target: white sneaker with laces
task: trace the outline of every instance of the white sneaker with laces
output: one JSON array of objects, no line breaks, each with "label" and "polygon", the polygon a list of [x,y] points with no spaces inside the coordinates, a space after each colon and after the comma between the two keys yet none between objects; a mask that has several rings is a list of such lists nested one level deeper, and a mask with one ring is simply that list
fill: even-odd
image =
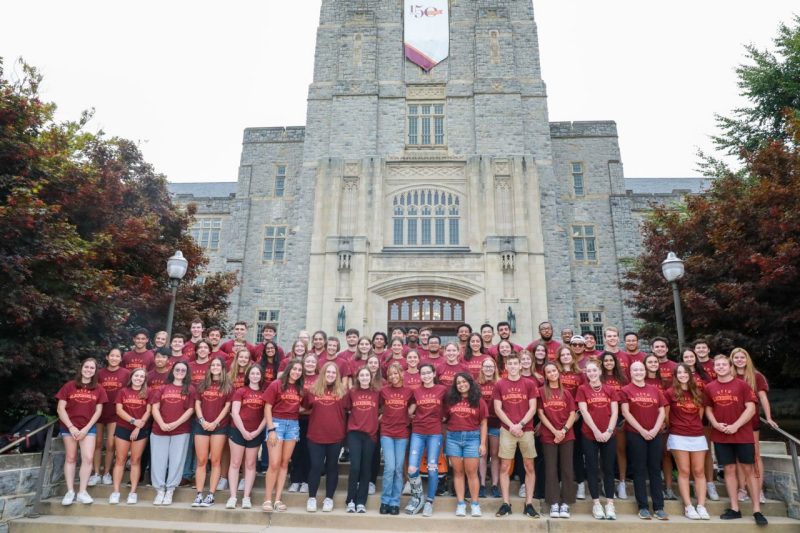
[{"label": "white sneaker with laces", "polygon": [[744,502],[749,501],[749,497],[747,492],[746,489],[741,489],[741,487],[738,491],[737,495],[739,503],[740,502]]},{"label": "white sneaker with laces", "polygon": [[719,501],[720,497],[717,491],[716,486],[713,482],[707,482],[707,496],[709,500],[714,501]]},{"label": "white sneaker with laces", "polygon": [[700,505],[696,505],[696,511],[699,516],[701,520],[710,520],[710,516],[707,510],[704,506]]},{"label": "white sneaker with laces", "polygon": [[126,503],[129,505],[134,505],[138,503],[138,497],[137,493],[129,493]]},{"label": "white sneaker with laces", "polygon": [[585,500],[585,484],[586,483],[582,482],[577,484],[576,497],[576,499],[581,500]]},{"label": "white sneaker with laces", "polygon": [[605,520],[606,516],[602,505],[598,502],[594,502],[592,509],[592,514],[595,519],[601,520]]},{"label": "white sneaker with laces", "polygon": [[762,504],[766,503],[766,499],[765,495],[763,491],[761,491],[760,494],[759,498],[759,502]]},{"label": "white sneaker with laces", "polygon": [[369,481],[368,490],[368,494],[370,495],[374,495],[376,491],[376,486],[374,483],[370,482]]},{"label": "white sneaker with laces", "polygon": [[76,495],[74,491],[67,491],[62,499],[62,504],[63,506],[67,506],[72,505],[75,499]]},{"label": "white sneaker with laces", "polygon": [[308,485],[307,483],[303,482],[302,484],[301,482],[299,489],[299,493],[303,493],[307,494],[309,492]]},{"label": "white sneaker with laces", "polygon": [[163,506],[171,505],[173,502],[174,489],[168,489],[165,493],[162,504]]},{"label": "white sneaker with laces", "polygon": [[225,508],[228,509],[235,509],[236,507],[237,502],[237,498],[235,497],[231,497],[227,500]]},{"label": "white sneaker with laces", "polygon": [[686,517],[687,518],[691,520],[700,520],[701,518],[699,514],[696,510],[693,505],[689,505],[685,507],[685,513],[684,513]]},{"label": "white sneaker with laces", "polygon": [[243,497],[242,502],[241,508],[244,509],[251,509],[252,507],[252,502],[250,497]]},{"label": "white sneaker with laces", "polygon": [[455,516],[460,517],[465,517],[466,515],[466,503],[464,502],[459,502],[461,503],[457,503],[457,504],[455,512]]},{"label": "white sneaker with laces", "polygon": [[566,519],[570,518],[569,506],[567,504],[563,503],[562,503],[559,510],[559,514],[560,518],[564,518]]},{"label": "white sneaker with laces", "polygon": [[607,502],[606,506],[605,507],[605,515],[607,520],[616,520],[616,517],[615,506],[613,502]]},{"label": "white sneaker with laces", "polygon": [[309,499],[308,497],[306,508],[307,512],[316,512],[317,510],[317,505],[316,498],[310,497]]},{"label": "white sneaker with laces", "polygon": [[91,474],[88,480],[88,486],[92,487],[98,485],[101,481],[102,477],[98,474]]},{"label": "white sneaker with laces", "polygon": [[366,509],[365,505],[361,504],[358,504],[356,507],[356,512],[360,514],[362,514],[366,513]]},{"label": "white sneaker with laces", "polygon": [[524,483],[522,484],[521,484],[518,492],[518,496],[521,498],[525,498],[526,496],[526,487]]},{"label": "white sneaker with laces", "polygon": [[158,506],[163,505],[164,500],[165,496],[165,491],[161,490],[158,490],[155,497],[153,501],[153,506]]},{"label": "white sneaker with laces", "polygon": [[423,508],[422,515],[424,517],[431,517],[433,513],[433,507],[432,502],[428,501],[426,501]]},{"label": "white sneaker with laces", "polygon": [[91,496],[85,491],[80,491],[82,492],[78,492],[76,496],[76,500],[80,503],[85,504],[92,504],[93,500]]},{"label": "white sneaker with laces", "polygon": [[550,516],[552,518],[560,518],[560,512],[559,505],[557,504],[553,504],[551,505]]},{"label": "white sneaker with laces", "polygon": [[334,501],[330,498],[325,498],[323,502],[322,511],[325,512],[329,512],[333,511],[334,505]]},{"label": "white sneaker with laces", "polygon": [[239,491],[243,491],[245,487],[245,481],[243,478],[239,481],[238,485],[238,489]]},{"label": "white sneaker with laces", "polygon": [[226,478],[221,477],[218,482],[217,486],[217,490],[224,490],[228,487],[228,483]]},{"label": "white sneaker with laces", "polygon": [[471,506],[471,516],[474,517],[481,517],[482,513],[481,508],[479,503],[471,503],[470,508]]},{"label": "white sneaker with laces", "polygon": [[295,493],[299,491],[300,484],[298,483],[291,483],[288,489],[288,492],[293,493]]},{"label": "white sneaker with laces", "polygon": [[120,497],[120,493],[118,492],[112,492],[109,497],[108,502],[110,505],[114,505],[119,504]]},{"label": "white sneaker with laces", "polygon": [[109,473],[105,473],[102,477],[102,484],[105,485],[112,485],[113,483],[112,475]]},{"label": "white sneaker with laces", "polygon": [[355,513],[356,509],[355,504],[353,501],[351,501],[347,503],[346,508],[346,512],[349,513]]},{"label": "white sneaker with laces", "polygon": [[626,485],[625,484],[624,480],[618,483],[617,488],[617,498],[623,499],[627,499]]}]

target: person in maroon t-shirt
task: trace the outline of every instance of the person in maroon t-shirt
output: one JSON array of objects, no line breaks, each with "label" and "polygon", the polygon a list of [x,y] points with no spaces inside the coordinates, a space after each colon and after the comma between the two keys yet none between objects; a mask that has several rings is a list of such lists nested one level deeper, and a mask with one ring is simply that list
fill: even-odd
[{"label": "person in maroon t-shirt", "polygon": [[449,343],[445,346],[444,353],[444,360],[439,362],[435,365],[436,373],[439,383],[449,388],[453,383],[457,373],[469,371],[468,367],[460,362],[460,354],[458,345],[454,343]]},{"label": "person in maroon t-shirt", "polygon": [[115,401],[115,415],[118,417],[114,435],[116,456],[113,472],[113,491],[109,497],[109,504],[119,503],[121,484],[130,450],[130,492],[127,499],[127,504],[134,504],[138,503],[137,489],[141,473],[141,459],[148,442],[149,432],[148,426],[152,408],[149,402],[150,391],[146,383],[146,369],[138,368],[131,373],[125,387],[117,393]]},{"label": "person in maroon t-shirt", "polygon": [[[542,426],[540,438],[542,445],[545,463],[545,499],[550,508],[550,518],[570,518],[569,506],[575,503],[575,490],[573,460],[575,437],[574,424],[576,417],[576,406],[571,393],[561,383],[559,367],[556,363],[550,362],[544,365],[545,383],[540,390],[540,399],[538,407],[538,413]],[[567,346],[558,351],[570,350]]]},{"label": "person in maroon t-shirt", "polygon": [[190,327],[190,339],[184,343],[183,354],[186,361],[190,361],[194,360],[195,354],[195,346],[203,337],[203,322],[198,316],[192,320]]},{"label": "person in maroon t-shirt", "polygon": [[328,338],[326,333],[322,330],[318,330],[313,333],[311,337],[311,344],[309,350],[309,352],[314,354],[318,359],[325,357],[327,341]]},{"label": "person in maroon t-shirt", "polygon": [[[293,358],[280,378],[272,382],[265,391],[265,408],[267,439],[269,450],[269,466],[265,480],[266,488],[265,500],[261,508],[266,512],[285,511],[287,507],[280,499],[288,472],[288,465],[300,433],[298,420],[300,407],[304,394],[303,383],[303,363]],[[273,490],[276,498],[273,506],[272,500]]]},{"label": "person in maroon t-shirt", "polygon": [[223,357],[227,354],[221,351],[222,330],[219,326],[214,326],[207,329],[206,334],[206,339],[209,343],[210,347],[210,357]]},{"label": "person in maroon t-shirt", "polygon": [[247,324],[243,321],[239,321],[234,324],[233,333],[233,338],[228,340],[221,344],[219,350],[231,355],[235,341],[243,344],[251,354],[251,357],[255,357],[256,346],[248,342],[247,341]]},{"label": "person in maroon t-shirt", "polygon": [[[662,393],[672,386],[674,370],[677,363],[668,359],[668,341],[662,337],[654,337],[651,341],[652,350],[658,361],[658,376],[661,381],[662,387]],[[672,457],[665,445],[662,460],[662,471],[665,482],[665,499],[672,500],[677,499],[672,488],[673,484],[672,477],[673,464]],[[648,365],[648,373],[650,368]]]},{"label": "person in maroon t-shirt", "polygon": [[470,514],[474,517],[482,516],[479,500],[479,488],[478,469],[481,456],[485,455],[487,447],[487,426],[488,409],[481,397],[481,390],[469,372],[459,372],[455,377],[453,385],[449,389],[445,398],[445,416],[447,420],[447,430],[445,444],[445,454],[449,457],[453,473],[453,481],[457,499],[456,516],[466,516],[465,487],[465,477],[468,484],[471,498],[470,507]]},{"label": "person in maroon t-shirt", "polygon": [[480,328],[480,336],[481,334],[483,352],[493,357],[496,357],[496,354],[492,353],[493,342],[494,336],[494,327],[488,323],[483,323]]},{"label": "person in maroon t-shirt", "polygon": [[639,348],[639,338],[636,332],[629,331],[624,333],[624,337],[625,353],[631,363],[637,361],[643,362],[646,353],[642,352]]},{"label": "person in maroon t-shirt", "polygon": [[[358,339],[355,351],[351,357],[349,357],[351,369],[351,374],[354,379],[358,370],[362,367],[366,365],[367,360],[372,353],[372,347],[370,337],[363,336]],[[347,350],[341,353],[346,354]]]},{"label": "person in maroon t-shirt", "polygon": [[704,339],[699,339],[693,342],[693,349],[697,356],[697,364],[703,367],[710,380],[716,379],[716,375],[714,371],[714,361],[710,356],[710,347],[708,342]]},{"label": "person in maroon t-shirt", "polygon": [[[738,488],[737,471],[737,462],[744,470],[750,494],[758,494],[760,487],[754,473],[755,455],[754,437],[751,419],[756,413],[756,397],[754,392],[746,382],[735,378],[730,360],[725,355],[717,355],[714,359],[714,368],[717,378],[705,387],[706,401],[705,413],[712,428],[711,438],[714,443],[715,453],[718,464],[723,466],[725,483],[730,499],[730,508],[725,510],[720,518],[725,520],[742,518],[737,495]],[[767,520],[760,511],[760,498],[754,497],[751,501],[757,525],[767,525]]]},{"label": "person in maroon t-shirt", "polygon": [[545,345],[547,348],[548,360],[555,361],[557,357],[557,351],[561,344],[558,340],[553,339],[553,325],[548,321],[543,321],[538,327],[540,338],[530,343],[526,349],[532,353],[534,350],[536,345],[541,344]]},{"label": "person in maroon t-shirt", "polygon": [[[623,372],[619,364],[615,354],[608,352],[603,352],[601,357],[602,369],[603,373],[601,379],[604,384],[610,386],[614,391],[618,396],[622,387],[628,383],[627,377]],[[617,451],[617,465],[620,477],[616,489],[616,494],[619,499],[627,499],[627,494],[625,481],[627,474],[627,445],[624,433],[620,433],[625,418],[619,415],[617,423],[617,431],[615,431]]]},{"label": "person in maroon t-shirt", "polygon": [[[401,365],[394,363],[387,368],[386,375],[386,384],[381,390],[382,415],[380,421],[380,441],[384,456],[383,487],[381,498],[380,514],[398,515],[403,482],[403,467],[405,455],[410,435],[410,419],[408,413],[408,405],[413,394],[412,388],[404,386],[403,375],[404,371]],[[418,358],[415,350],[414,355]]]},{"label": "person in maroon t-shirt", "polygon": [[326,351],[323,357],[318,362],[320,369],[326,363],[331,362],[335,363],[339,370],[339,374],[341,381],[345,388],[349,388],[352,373],[349,361],[345,356],[340,354],[340,342],[338,338],[334,337],[328,337],[326,344]]},{"label": "person in maroon t-shirt", "polygon": [[[58,415],[60,422],[60,431],[65,447],[64,475],[67,491],[62,500],[62,505],[71,505],[76,498],[80,503],[89,504],[94,502],[86,490],[92,468],[92,457],[95,449],[96,431],[95,425],[102,413],[104,403],[108,401],[105,390],[98,385],[97,362],[94,358],[87,358],[81,364],[74,379],[66,383],[56,394]],[[81,464],[79,475],[79,491],[76,497],[74,485],[78,451],[80,448]]]},{"label": "person in maroon t-shirt", "polygon": [[261,342],[256,345],[255,349],[254,362],[261,365],[265,349],[265,345],[270,342],[274,343],[277,349],[277,353],[280,359],[284,358],[285,355],[283,349],[279,346],[275,340],[276,334],[277,332],[274,325],[268,324],[261,329]]},{"label": "person in maroon t-shirt", "polygon": [[350,413],[347,426],[347,441],[350,452],[350,469],[348,479],[348,489],[346,499],[347,513],[365,513],[369,482],[371,475],[372,459],[376,449],[380,400],[380,389],[376,387],[374,376],[368,367],[363,367],[355,374],[354,387],[349,393],[349,401]]},{"label": "person in maroon t-shirt", "polygon": [[[197,388],[197,398],[195,402],[195,418],[194,437],[196,460],[196,497],[191,506],[195,507],[208,507],[214,504],[215,492],[222,472],[221,467],[222,455],[227,439],[231,399],[233,388],[227,373],[223,358],[217,357],[210,362],[206,376]],[[210,456],[211,464],[209,491],[204,499],[203,494],[206,478],[206,465]]]},{"label": "person in maroon t-shirt", "polygon": [[345,340],[347,347],[340,354],[349,359],[353,359],[357,352],[357,347],[359,343],[361,337],[358,329],[351,328],[346,331],[345,336]]},{"label": "person in maroon t-shirt", "polygon": [[420,360],[420,356],[417,350],[410,350],[406,356],[407,367],[403,374],[403,381],[405,386],[412,390],[412,391],[421,386],[421,379],[419,371]]},{"label": "person in maroon t-shirt", "polygon": [[634,488],[639,518],[649,521],[652,517],[647,501],[647,480],[648,480],[653,506],[653,513],[658,520],[667,520],[668,516],[665,512],[660,467],[664,444],[661,433],[664,424],[666,401],[658,387],[645,383],[646,370],[644,363],[636,362],[630,366],[631,383],[623,387],[620,393],[621,410],[626,422],[626,431],[627,447],[633,468]]},{"label": "person in maroon t-shirt", "polygon": [[596,349],[597,341],[594,333],[590,331],[584,331],[581,335],[584,339],[586,347],[584,354],[590,358],[597,358],[599,359],[603,352],[603,351]]},{"label": "person in maroon t-shirt", "polygon": [[685,348],[680,358],[680,362],[686,364],[689,368],[696,385],[702,390],[708,382],[712,380],[706,372],[702,365],[697,362],[697,355],[691,348]]},{"label": "person in maroon t-shirt", "polygon": [[488,466],[491,476],[491,496],[495,498],[500,496],[499,484],[500,466],[499,449],[500,421],[495,414],[493,398],[494,386],[500,378],[497,369],[497,362],[489,356],[482,364],[481,371],[478,381],[481,391],[481,396],[488,408],[487,423],[488,445],[488,453],[481,456],[479,467],[479,477],[481,484],[479,495],[480,499],[486,497],[486,492],[484,484]]},{"label": "person in maroon t-shirt", "polygon": [[[239,479],[239,472],[244,459],[244,490],[242,502],[242,509],[248,509],[252,507],[251,494],[256,475],[256,466],[258,449],[263,441],[264,429],[266,425],[264,414],[265,399],[263,392],[263,371],[259,365],[253,365],[248,368],[244,381],[244,385],[235,391],[231,399],[231,423],[228,442],[230,449],[230,465],[227,476],[229,484],[230,496],[226,504],[226,509],[236,508]],[[248,354],[246,350],[242,353]]]},{"label": "person in maroon t-shirt", "polygon": [[481,336],[477,333],[472,333],[469,337],[466,350],[463,355],[462,362],[467,368],[474,380],[477,380],[480,375],[483,361],[492,357],[484,352],[484,350]]},{"label": "person in maroon t-shirt", "polygon": [[427,353],[420,363],[422,364],[429,363],[435,366],[444,359],[441,347],[441,338],[437,335],[431,335],[428,339],[428,343],[426,347]]},{"label": "person in maroon t-shirt", "polygon": [[[695,381],[688,365],[681,363],[676,367],[672,384],[665,392],[665,397],[669,403],[667,413],[669,432],[667,447],[674,457],[678,472],[678,482],[679,492],[685,508],[685,517],[694,520],[709,520],[710,517],[705,507],[706,491],[706,481],[704,473],[705,458],[708,448],[703,429],[703,413],[705,400],[702,390]],[[696,509],[692,504],[690,490],[690,473],[694,478],[698,505]]]},{"label": "person in maroon t-shirt", "polygon": [[[376,355],[378,355],[382,363],[391,355],[388,347],[389,341],[386,333],[379,331],[373,333],[371,340],[373,351]],[[408,349],[408,347],[404,345],[401,338],[401,354],[404,356]]]},{"label": "person in maroon t-shirt", "polygon": [[[391,342],[389,351],[381,358],[381,368],[382,376],[386,378],[386,371],[391,364],[400,364],[404,370],[408,367],[404,353],[404,347],[402,339],[399,337],[394,337]],[[382,355],[375,353],[379,358]],[[375,338],[380,338],[379,334],[378,337],[372,337]]]},{"label": "person in maroon t-shirt", "polygon": [[233,391],[235,391],[244,386],[244,385],[249,368],[255,366],[252,361],[250,352],[244,347],[238,347],[229,365],[228,376],[232,386]]},{"label": "person in maroon t-shirt", "polygon": [[161,389],[166,382],[172,365],[169,365],[170,360],[170,356],[163,351],[159,351],[154,356],[154,369],[147,373],[147,380],[148,390],[151,394]]},{"label": "person in maroon t-shirt", "polygon": [[171,340],[169,348],[162,348],[154,352],[154,355],[162,351],[169,350],[170,357],[168,363],[170,368],[176,362],[182,360],[189,362],[194,359],[194,348],[191,353],[192,357],[191,359],[187,357],[184,351],[185,345],[185,337],[181,334],[175,334]]},{"label": "person in maroon t-shirt", "polygon": [[[89,479],[89,486],[94,486],[101,482],[105,485],[110,485],[112,481],[112,464],[114,457],[114,433],[117,421],[116,410],[116,395],[128,382],[130,371],[120,366],[122,359],[121,351],[113,347],[106,356],[107,366],[97,371],[98,383],[106,392],[109,401],[104,405],[101,416],[96,425],[97,435],[95,443],[96,447],[93,462],[93,474]],[[105,440],[106,453],[104,463],[104,474],[101,479],[100,470],[102,450]]]},{"label": "person in maroon t-shirt", "polygon": [[[510,343],[514,352],[519,353],[524,347],[511,341],[510,337],[512,333],[510,323],[506,321],[502,321],[497,323],[496,327],[498,335],[501,341],[506,341]],[[491,347],[487,348],[487,353],[493,357],[497,358],[499,351],[499,341],[498,344]]]},{"label": "person in maroon t-shirt", "polygon": [[[574,400],[578,388],[584,381],[584,375],[578,363],[571,346],[563,346],[558,349],[558,359],[555,363],[559,370],[561,386],[567,391]],[[573,453],[573,472],[577,487],[576,498],[585,499],[585,491],[586,469],[582,449],[582,442],[583,438],[582,431],[583,420],[578,417],[575,422]]]},{"label": "person in maroon t-shirt", "polygon": [[264,371],[264,380],[265,386],[271,384],[278,376],[280,372],[280,367],[284,359],[282,355],[280,347],[273,341],[265,341],[263,344],[263,356],[260,363]]},{"label": "person in maroon t-shirt", "polygon": [[130,371],[136,368],[143,367],[148,370],[152,370],[153,362],[153,351],[147,349],[147,345],[149,335],[146,329],[139,329],[134,332],[133,339],[134,348],[122,355],[122,366]]}]

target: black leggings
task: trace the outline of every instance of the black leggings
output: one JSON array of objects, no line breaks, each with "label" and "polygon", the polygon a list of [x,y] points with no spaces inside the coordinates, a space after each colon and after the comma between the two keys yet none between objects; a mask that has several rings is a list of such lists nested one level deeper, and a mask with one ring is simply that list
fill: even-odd
[{"label": "black leggings", "polygon": [[582,433],[583,422],[582,418],[578,416],[573,426],[575,438],[575,442],[573,450],[573,467],[575,482],[580,483],[586,481],[586,466],[584,461],[582,441],[586,438]]},{"label": "black leggings", "polygon": [[[599,498],[599,475],[602,470],[602,480],[606,498],[611,499],[614,497],[614,468],[616,457],[616,436],[612,436],[609,440],[603,443],[592,440],[583,435],[582,443],[586,466],[588,486],[591,497],[595,500]],[[598,466],[598,453],[600,458],[600,463]]]},{"label": "black leggings", "polygon": [[338,460],[339,454],[342,448],[342,442],[327,444],[319,444],[309,440],[307,441],[310,460],[310,470],[308,478],[309,490],[309,497],[316,497],[323,469],[323,467],[326,473],[326,490],[325,497],[333,499],[338,483]]},{"label": "black leggings", "polygon": [[377,444],[370,437],[367,433],[356,431],[348,431],[347,440],[350,451],[350,468],[348,480],[347,502],[353,502],[357,505],[366,505],[368,493],[368,485],[371,474],[372,459]]},{"label": "black leggings", "polygon": [[290,483],[307,483],[309,476],[310,466],[307,434],[309,422],[309,417],[300,417],[299,421],[300,435],[300,439],[296,444],[291,458],[290,469]]},{"label": "black leggings", "polygon": [[663,510],[664,504],[662,489],[661,464],[664,440],[660,434],[650,441],[646,440],[639,434],[626,431],[627,449],[629,464],[633,471],[634,489],[637,504],[639,509],[648,509],[646,479],[649,478],[651,496],[653,504],[653,511]]}]

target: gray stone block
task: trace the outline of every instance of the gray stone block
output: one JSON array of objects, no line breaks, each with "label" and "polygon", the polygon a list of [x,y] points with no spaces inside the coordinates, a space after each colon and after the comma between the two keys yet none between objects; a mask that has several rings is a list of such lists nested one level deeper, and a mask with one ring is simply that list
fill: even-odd
[{"label": "gray stone block", "polygon": [[24,516],[26,508],[28,504],[28,498],[24,497],[17,497],[13,498],[9,498],[6,503],[5,507],[2,514],[2,520],[6,521]]},{"label": "gray stone block", "polygon": [[20,470],[9,470],[11,471],[0,472],[0,496],[7,496],[16,494],[20,475]]},{"label": "gray stone block", "polygon": [[28,468],[21,472],[17,493],[20,494],[34,492],[39,474],[39,468]]}]

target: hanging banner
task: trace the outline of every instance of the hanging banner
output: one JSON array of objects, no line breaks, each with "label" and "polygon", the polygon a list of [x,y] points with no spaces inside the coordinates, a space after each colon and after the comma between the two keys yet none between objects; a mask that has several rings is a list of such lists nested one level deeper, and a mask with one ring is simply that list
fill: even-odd
[{"label": "hanging banner", "polygon": [[404,39],[405,57],[425,70],[429,71],[449,55],[449,11],[448,0],[405,0],[404,23]]}]

